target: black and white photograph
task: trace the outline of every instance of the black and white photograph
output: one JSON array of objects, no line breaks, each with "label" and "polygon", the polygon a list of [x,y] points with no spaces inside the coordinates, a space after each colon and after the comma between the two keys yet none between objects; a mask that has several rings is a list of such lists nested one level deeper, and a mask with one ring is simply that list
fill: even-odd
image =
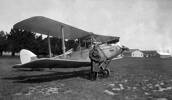
[{"label": "black and white photograph", "polygon": [[172,100],[172,0],[0,0],[0,100]]}]

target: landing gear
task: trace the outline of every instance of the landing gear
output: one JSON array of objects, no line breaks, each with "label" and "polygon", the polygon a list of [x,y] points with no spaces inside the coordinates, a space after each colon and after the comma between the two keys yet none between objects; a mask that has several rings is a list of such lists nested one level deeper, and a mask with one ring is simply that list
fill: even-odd
[{"label": "landing gear", "polygon": [[110,71],[107,67],[107,69],[101,69],[100,73],[98,74],[101,74],[103,78],[106,78],[110,76]]},{"label": "landing gear", "polygon": [[[99,70],[98,68],[98,73],[93,71],[93,67],[93,62],[91,62],[92,67],[91,65],[90,79],[92,80],[96,80],[98,78],[106,78],[110,76],[110,68],[109,70],[108,66],[111,60],[107,60],[101,63],[98,63],[94,64],[94,65],[98,66],[96,64],[98,64]],[[96,66],[94,66],[94,67],[95,67]]]},{"label": "landing gear", "polygon": [[103,72],[103,77],[106,78],[110,76],[110,70],[108,69],[104,69]]},{"label": "landing gear", "polygon": [[112,60],[107,60],[101,64],[100,65],[100,73],[104,79],[105,78],[106,78],[110,76],[110,68],[109,70],[108,66],[111,61]]}]

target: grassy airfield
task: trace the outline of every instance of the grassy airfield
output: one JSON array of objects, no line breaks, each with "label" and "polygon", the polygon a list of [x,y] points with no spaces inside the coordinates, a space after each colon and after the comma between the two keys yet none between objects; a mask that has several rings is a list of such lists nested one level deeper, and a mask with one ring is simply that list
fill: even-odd
[{"label": "grassy airfield", "polygon": [[96,81],[90,81],[88,77],[89,68],[69,69],[53,69],[51,70],[47,69],[39,71],[21,70],[16,70],[12,69],[12,65],[20,63],[19,57],[0,57],[0,100],[172,100],[172,59],[148,58],[125,58],[113,61],[110,64],[111,76],[107,78],[100,78]]}]

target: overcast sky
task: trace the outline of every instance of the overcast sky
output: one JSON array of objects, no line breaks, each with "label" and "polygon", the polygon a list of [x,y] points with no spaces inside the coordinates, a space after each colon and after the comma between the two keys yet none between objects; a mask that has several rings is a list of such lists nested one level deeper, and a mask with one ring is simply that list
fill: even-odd
[{"label": "overcast sky", "polygon": [[120,42],[125,45],[131,48],[148,49],[160,49],[164,48],[165,49],[172,48],[172,0],[0,0],[0,30],[3,30],[9,32],[13,25],[18,22],[24,19],[34,16],[43,16],[65,23],[82,29],[86,31],[92,32],[98,34],[106,35],[119,36],[120,38]]}]

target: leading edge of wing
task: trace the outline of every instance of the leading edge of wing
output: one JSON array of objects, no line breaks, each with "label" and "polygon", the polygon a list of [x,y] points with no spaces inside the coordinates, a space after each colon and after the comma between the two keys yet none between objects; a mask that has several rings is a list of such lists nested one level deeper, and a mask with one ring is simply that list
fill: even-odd
[{"label": "leading edge of wing", "polygon": [[63,59],[58,59],[46,58],[43,58],[33,61],[23,64],[17,64],[12,67],[15,68],[76,68],[90,66],[90,61],[84,60],[79,60]]}]

